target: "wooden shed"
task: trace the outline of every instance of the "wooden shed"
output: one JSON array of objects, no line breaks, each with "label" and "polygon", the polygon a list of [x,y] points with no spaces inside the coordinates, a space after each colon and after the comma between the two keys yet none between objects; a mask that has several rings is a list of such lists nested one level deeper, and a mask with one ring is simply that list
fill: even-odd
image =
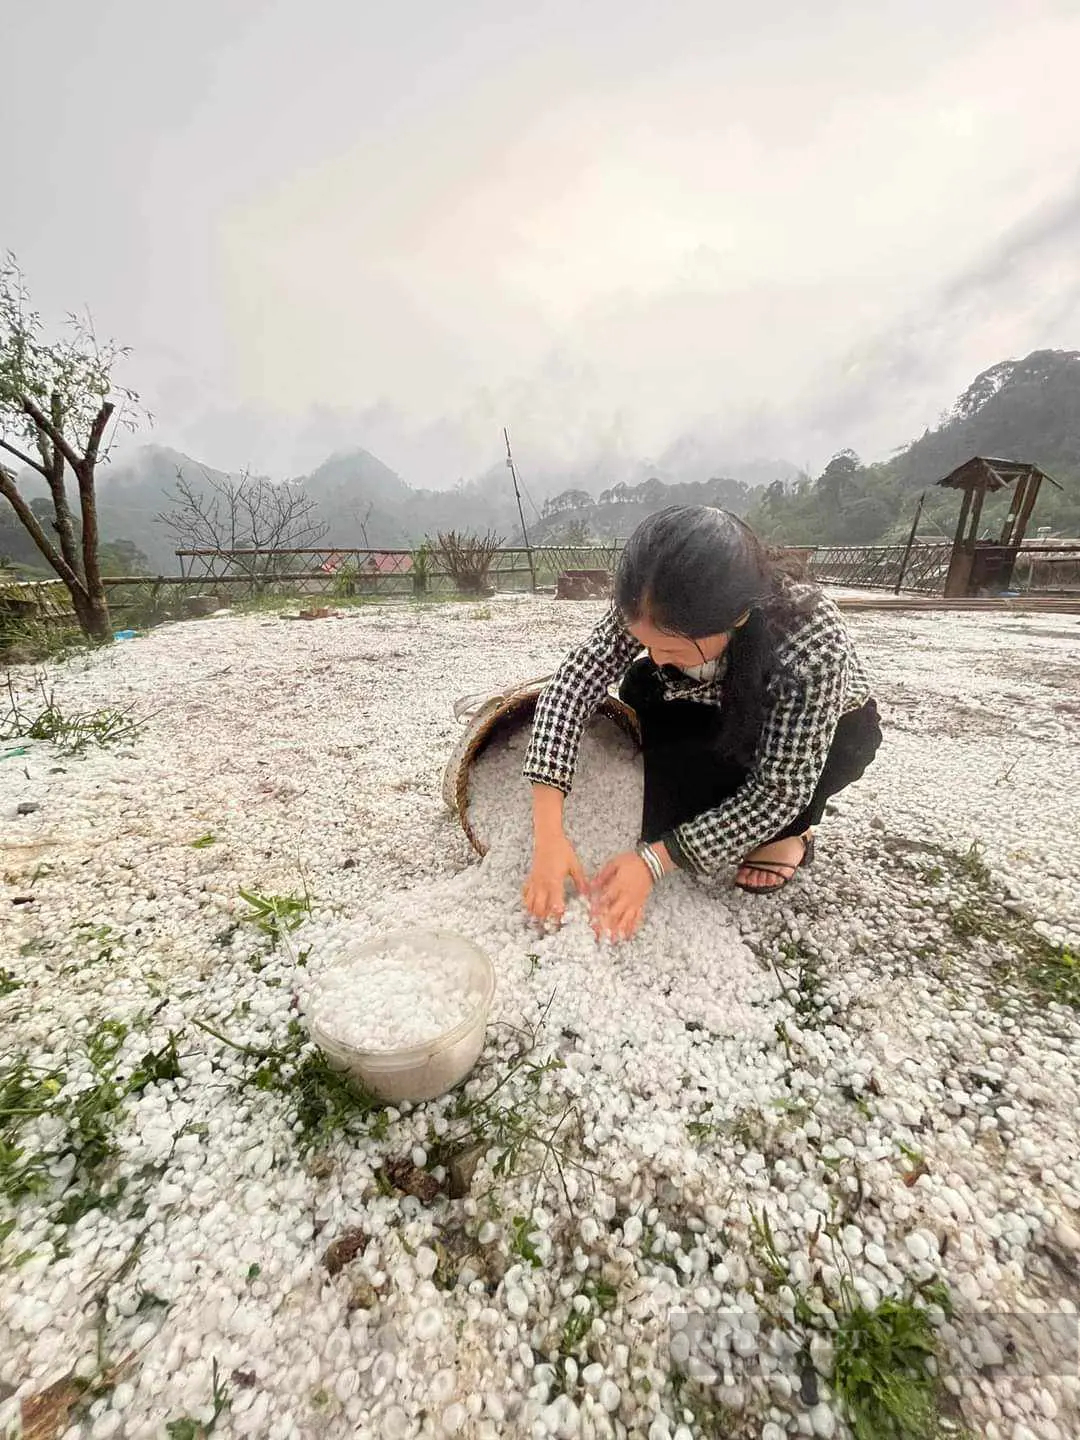
[{"label": "wooden shed", "polygon": [[[964,493],[944,593],[948,597],[1003,593],[1010,588],[1016,558],[1022,544],[1043,480],[1061,489],[1052,478],[1032,463],[975,456],[936,483],[942,487],[960,490]],[[998,540],[979,540],[979,526],[986,496],[1012,487],[1011,503]]]}]

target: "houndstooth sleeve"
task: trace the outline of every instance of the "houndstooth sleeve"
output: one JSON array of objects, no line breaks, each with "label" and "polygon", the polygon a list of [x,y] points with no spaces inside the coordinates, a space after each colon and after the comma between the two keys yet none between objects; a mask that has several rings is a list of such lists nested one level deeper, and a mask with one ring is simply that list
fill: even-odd
[{"label": "houndstooth sleeve", "polygon": [[523,769],[524,778],[532,783],[554,787],[566,793],[571,790],[581,738],[586,725],[610,687],[627,669],[642,648],[625,629],[613,608],[583,645],[571,652],[541,695],[536,708],[531,739]]},{"label": "houndstooth sleeve", "polygon": [[853,673],[853,651],[839,615],[827,601],[791,636],[778,657],[779,665],[769,691],[769,704],[754,763],[746,780],[727,801],[679,826],[663,839],[677,865],[708,876],[727,863],[740,859],[789,824],[807,805],[819,780],[841,715],[848,704],[849,688],[861,688],[863,681]]}]

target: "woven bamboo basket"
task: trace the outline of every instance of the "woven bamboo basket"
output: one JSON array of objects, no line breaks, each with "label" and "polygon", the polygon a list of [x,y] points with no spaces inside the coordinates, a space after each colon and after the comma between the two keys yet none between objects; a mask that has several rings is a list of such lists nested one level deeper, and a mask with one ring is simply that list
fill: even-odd
[{"label": "woven bamboo basket", "polygon": [[[497,735],[523,727],[530,723],[540,694],[551,677],[547,676],[523,684],[508,692],[488,697],[471,696],[458,701],[454,708],[456,717],[467,721],[466,728],[454,747],[443,772],[442,793],[447,808],[456,815],[468,840],[478,855],[483,856],[487,849],[469,822],[469,790],[472,767],[476,759]],[[607,695],[598,708],[597,715],[610,719],[637,743],[640,739],[637,717],[634,711],[613,695]]]}]

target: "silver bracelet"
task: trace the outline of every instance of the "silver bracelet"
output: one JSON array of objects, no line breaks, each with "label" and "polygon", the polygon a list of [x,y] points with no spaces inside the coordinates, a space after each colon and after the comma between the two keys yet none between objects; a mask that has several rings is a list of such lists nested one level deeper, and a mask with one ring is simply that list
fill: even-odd
[{"label": "silver bracelet", "polygon": [[664,867],[659,857],[649,844],[643,843],[637,847],[637,853],[647,866],[654,883],[658,883],[664,878],[665,872]]}]

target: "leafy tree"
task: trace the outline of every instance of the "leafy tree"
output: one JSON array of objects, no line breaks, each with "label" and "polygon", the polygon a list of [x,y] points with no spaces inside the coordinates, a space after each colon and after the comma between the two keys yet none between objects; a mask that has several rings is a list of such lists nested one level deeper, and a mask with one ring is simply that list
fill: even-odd
[{"label": "leafy tree", "polygon": [[658,477],[653,477],[634,488],[633,496],[635,500],[651,507],[662,507],[670,490]]},{"label": "leafy tree", "polygon": [[787,491],[784,481],[778,479],[772,482],[766,489],[764,497],[761,503],[765,508],[774,509],[781,507],[786,497]]},{"label": "leafy tree", "polygon": [[126,538],[120,538],[115,540],[102,542],[99,547],[99,556],[102,569],[105,573],[120,576],[150,575],[151,571],[150,563],[147,557],[134,542]]},{"label": "leafy tree", "polygon": [[817,481],[817,488],[824,502],[839,510],[845,501],[857,488],[862,468],[859,458],[855,452],[849,449],[844,449],[834,455]]},{"label": "leafy tree", "polygon": [[[0,492],[37,549],[68,589],[79,625],[88,638],[102,643],[112,636],[105,591],[101,581],[96,486],[98,467],[108,456],[107,434],[117,421],[134,423],[138,397],[113,382],[113,367],[127,352],[111,341],[99,343],[89,322],[70,315],[62,339],[49,340],[41,317],[31,307],[24,279],[12,254],[0,262],[0,450],[45,480],[50,498],[41,505],[26,499],[17,473],[0,462]],[[74,481],[75,505],[69,492],[69,479]]]},{"label": "leafy tree", "polygon": [[854,500],[847,506],[836,530],[838,540],[842,543],[859,545],[872,543],[884,533],[893,518],[891,509],[885,501],[872,495],[865,495]]},{"label": "leafy tree", "polygon": [[594,503],[592,497],[588,492],[578,489],[568,489],[548,499],[544,504],[541,512],[542,518],[547,519],[575,509],[588,508]]},{"label": "leafy tree", "polygon": [[590,543],[588,524],[581,517],[569,521],[557,532],[551,536],[548,543],[552,543],[572,547],[587,547]]}]

